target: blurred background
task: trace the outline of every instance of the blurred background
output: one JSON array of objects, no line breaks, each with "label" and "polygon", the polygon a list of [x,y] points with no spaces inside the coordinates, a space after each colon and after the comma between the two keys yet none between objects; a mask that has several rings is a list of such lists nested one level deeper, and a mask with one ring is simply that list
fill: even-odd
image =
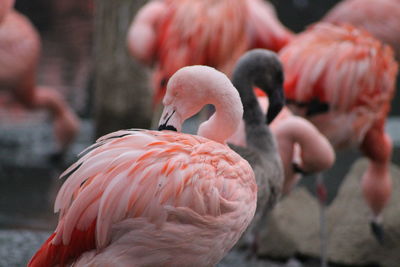
[{"label": "blurred background", "polygon": [[[4,94],[0,94],[0,266],[23,266],[56,225],[57,215],[52,213],[55,196],[62,181],[58,180],[60,173],[76,159],[77,154],[94,141],[97,136],[122,128],[149,128],[152,114],[147,70],[128,56],[125,46],[126,31],[137,9],[147,1],[141,0],[128,1],[118,0],[16,0],[15,9],[27,16],[39,32],[43,44],[37,76],[37,83],[48,86],[60,92],[82,121],[78,136],[61,161],[53,156],[57,146],[49,115],[42,111],[28,111]],[[300,184],[301,189],[294,194],[294,200],[285,199],[281,206],[296,210],[289,214],[277,214],[294,226],[293,219],[299,222],[299,228],[289,229],[294,233],[307,232],[308,236],[302,235],[295,237],[284,234],[264,237],[282,245],[282,252],[265,246],[263,258],[253,266],[319,266],[317,232],[309,230],[316,222],[309,224],[307,220],[318,216],[318,209],[313,198],[314,190],[314,177],[306,177]],[[387,218],[393,218],[392,237],[389,247],[380,247],[375,243],[369,246],[364,243],[365,239],[350,242],[348,232],[335,232],[335,225],[328,229],[328,235],[340,235],[355,248],[364,246],[368,249],[343,255],[339,252],[330,254],[331,266],[400,266],[400,244],[400,221],[399,214],[388,214]],[[300,32],[308,25],[319,20],[338,0],[271,0],[282,23],[295,32]],[[355,163],[361,155],[353,150],[338,153],[335,167],[324,175],[329,191],[329,204],[333,201],[345,177],[360,174],[365,166],[365,161]],[[397,187],[400,162],[400,94],[397,90],[387,128],[394,141],[392,176]],[[347,218],[348,210],[337,211],[336,225],[355,218]],[[279,233],[279,220],[272,220],[273,228]],[[307,212],[301,213],[297,208],[299,204],[306,205]],[[370,249],[383,256],[369,257]],[[395,208],[388,211],[394,213],[400,210]],[[233,261],[228,266],[232,266],[234,261],[241,262],[233,257]],[[349,197],[343,204],[349,206]],[[337,249],[332,241],[330,248]],[[398,195],[394,194],[393,199],[398,199]],[[390,260],[380,260],[389,256]],[[195,131],[189,126],[188,131]],[[309,245],[315,241],[317,245]]]}]

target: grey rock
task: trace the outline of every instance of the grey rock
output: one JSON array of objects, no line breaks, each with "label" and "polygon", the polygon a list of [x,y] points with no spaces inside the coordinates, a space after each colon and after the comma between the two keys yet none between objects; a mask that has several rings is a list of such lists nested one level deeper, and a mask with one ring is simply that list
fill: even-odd
[{"label": "grey rock", "polygon": [[[289,196],[284,198],[281,202],[277,204],[270,217],[267,225],[261,235],[261,244],[259,250],[260,256],[266,256],[276,258],[288,258],[293,257],[300,247],[307,246],[308,240],[317,238],[319,232],[309,231],[318,227],[318,205],[314,198],[309,194],[305,188],[301,187],[293,191]],[[317,236],[312,236],[316,234]]]},{"label": "grey rock", "polygon": [[25,266],[29,260],[38,249],[45,240],[51,234],[47,232],[36,232],[24,230],[0,230],[0,267],[16,267]]},{"label": "grey rock", "polygon": [[245,254],[240,252],[241,251],[233,250],[216,266],[219,267],[301,267],[305,266],[302,263],[295,259],[290,259],[281,263],[265,259],[254,258],[250,260],[247,260]]},{"label": "grey rock", "polygon": [[[328,260],[333,263],[352,265],[368,265],[377,264],[390,267],[399,266],[400,262],[400,204],[400,168],[392,164],[390,168],[393,184],[393,190],[391,199],[383,214],[384,219],[385,241],[383,246],[378,243],[371,234],[369,226],[370,212],[362,196],[360,185],[361,178],[368,164],[367,160],[363,159],[355,163],[344,180],[334,201],[327,209],[327,250]],[[263,242],[259,252],[263,256],[279,258],[293,257],[296,253],[311,257],[319,257],[320,253],[319,222],[319,206],[316,199],[307,191],[303,188],[296,188],[289,196],[282,200],[273,212],[262,238]]]},{"label": "grey rock", "polygon": [[[391,199],[383,213],[386,238],[383,246],[378,243],[371,234],[369,226],[370,212],[363,198],[360,185],[362,176],[369,163],[365,160],[359,160],[354,165],[351,171],[347,176],[340,190],[336,199],[332,204],[328,211],[327,217],[328,225],[328,256],[331,261],[346,264],[353,264],[364,265],[378,263],[383,266],[399,266],[400,262],[400,204],[400,169],[392,164],[390,169],[393,182],[393,189]],[[303,253],[316,253],[315,248],[307,250],[303,250]]]}]

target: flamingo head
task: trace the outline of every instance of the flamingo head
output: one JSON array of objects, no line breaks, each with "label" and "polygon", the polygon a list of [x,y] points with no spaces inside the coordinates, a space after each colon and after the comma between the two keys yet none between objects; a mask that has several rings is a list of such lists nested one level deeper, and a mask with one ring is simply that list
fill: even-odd
[{"label": "flamingo head", "polygon": [[206,81],[210,80],[204,78],[206,77],[207,73],[212,72],[213,68],[204,66],[190,66],[179,69],[169,80],[167,86],[166,93],[163,100],[164,109],[160,119],[159,130],[170,130],[181,131],[181,125],[183,124],[184,120],[194,115],[203,107],[206,100],[206,95],[202,89],[202,88],[207,87]]},{"label": "flamingo head", "polygon": [[[268,95],[269,104],[266,121],[268,124],[272,122],[282,109],[285,104],[285,99],[283,87],[284,75],[282,65],[276,53],[265,49],[255,49],[248,52],[241,57],[238,62],[233,75],[234,84],[240,84],[249,80],[251,84],[261,89],[264,93]],[[241,98],[246,97],[241,91]]]},{"label": "flamingo head", "polygon": [[194,115],[202,109],[207,103],[215,106],[216,110],[215,114],[208,120],[199,126],[198,134],[202,136],[213,140],[222,143],[235,132],[243,116],[243,107],[238,92],[232,84],[228,77],[224,74],[211,67],[197,65],[199,66],[190,66],[182,68],[175,73],[169,80],[167,86],[166,93],[163,100],[164,108],[159,125],[159,130],[164,130],[166,129],[180,131],[183,121]]}]

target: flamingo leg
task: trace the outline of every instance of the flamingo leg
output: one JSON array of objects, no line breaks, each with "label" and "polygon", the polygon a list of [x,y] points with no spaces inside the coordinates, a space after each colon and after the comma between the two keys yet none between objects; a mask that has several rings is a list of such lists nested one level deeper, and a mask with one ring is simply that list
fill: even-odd
[{"label": "flamingo leg", "polygon": [[28,109],[34,109],[35,89],[35,76],[34,72],[32,72],[27,75],[26,75],[22,78],[20,83],[14,88],[11,90],[13,93],[16,99]]},{"label": "flamingo leg", "polygon": [[67,104],[61,95],[57,91],[47,88],[43,87],[39,87],[36,89],[35,102],[34,100],[35,108],[42,109],[47,109],[53,117],[54,123],[54,132],[58,142],[62,151],[65,151],[76,135],[79,127],[78,119],[71,109]]},{"label": "flamingo leg", "polygon": [[61,95],[57,91],[44,87],[34,87],[34,79],[27,77],[22,84],[13,90],[15,97],[27,108],[32,110],[37,109],[45,109],[50,113],[54,121],[54,132],[61,151],[65,151],[76,135],[79,127],[79,122],[77,117],[69,107]]},{"label": "flamingo leg", "polygon": [[390,175],[388,169],[388,165],[390,161],[392,150],[392,143],[390,138],[384,131],[384,121],[383,119],[374,124],[367,133],[361,145],[361,149],[365,156],[369,158],[369,165],[362,178],[362,192],[367,203],[372,212],[371,228],[372,232],[379,242],[383,242],[384,234],[383,236],[382,218],[381,218],[383,210],[390,198],[392,187]]},{"label": "flamingo leg", "polygon": [[327,246],[326,217],[327,195],[327,190],[325,185],[324,182],[322,173],[318,173],[317,175],[316,182],[316,192],[319,204],[320,210],[320,251],[321,263],[321,267],[326,267],[328,266],[327,261]]}]

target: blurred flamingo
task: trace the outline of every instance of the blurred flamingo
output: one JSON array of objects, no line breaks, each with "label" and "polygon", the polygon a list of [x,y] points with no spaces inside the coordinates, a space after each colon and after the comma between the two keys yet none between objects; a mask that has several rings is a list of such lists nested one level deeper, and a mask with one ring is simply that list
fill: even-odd
[{"label": "blurred flamingo", "polygon": [[397,60],[400,60],[400,1],[396,0],[346,0],[340,2],[331,10],[330,10],[321,21],[338,24],[351,24],[356,27],[364,29],[383,42],[392,46],[395,52]]},{"label": "blurred flamingo", "polygon": [[[265,228],[267,216],[269,212],[277,202],[280,196],[284,179],[282,165],[277,149],[275,140],[268,127],[265,123],[266,119],[271,122],[280,111],[284,104],[283,90],[282,67],[276,54],[270,51],[262,49],[255,49],[244,54],[239,60],[234,68],[232,80],[233,84],[239,92],[244,108],[244,113],[243,117],[245,126],[247,141],[247,146],[238,146],[230,144],[231,148],[249,162],[254,171],[258,188],[256,213],[254,218],[248,229],[241,239],[238,245],[248,249],[252,256],[256,255],[259,239],[259,231]],[[257,85],[270,96],[271,105],[266,116],[261,111],[254,94],[251,89],[253,85]]]},{"label": "blurred flamingo", "polygon": [[391,48],[383,44],[368,33],[348,25],[338,27],[324,22],[315,25],[296,37],[291,43],[280,52],[280,57],[283,63],[286,77],[285,83],[285,92],[289,106],[295,114],[302,115],[312,122],[328,139],[335,149],[348,148],[354,146],[359,146],[361,150],[369,159],[370,163],[362,179],[362,190],[366,201],[372,212],[371,224],[373,232],[378,239],[382,241],[383,235],[381,214],[390,197],[391,191],[391,181],[388,170],[388,165],[391,157],[392,145],[389,137],[384,130],[385,121],[390,108],[390,102],[393,97],[395,81],[398,68]]},{"label": "blurred flamingo", "polygon": [[154,66],[153,82],[155,90],[154,103],[157,104],[165,93],[165,86],[170,76],[181,67],[198,64],[212,66],[230,76],[233,66],[239,57],[246,51],[253,48],[266,48],[277,51],[291,40],[292,33],[279,22],[274,9],[272,5],[262,0],[165,0],[161,1],[151,1],[140,10],[130,26],[127,38],[128,48],[132,56],[143,63]]},{"label": "blurred flamingo", "polygon": [[79,123],[77,118],[58,92],[45,87],[36,87],[36,73],[41,46],[40,40],[38,34],[29,21],[22,15],[11,8],[14,2],[13,0],[2,0],[0,7],[0,65],[3,66],[0,70],[0,90],[10,92],[16,100],[23,104],[27,109],[47,109],[53,117],[54,121],[54,130],[61,152],[65,150],[74,138],[79,128]]},{"label": "blurred flamingo", "polygon": [[226,145],[225,141],[236,129],[244,112],[239,95],[226,76],[210,67],[202,66],[184,67],[171,77],[163,102],[165,106],[159,124],[159,129],[180,130],[182,122],[200,110],[204,104],[213,104],[217,107],[214,116],[200,126],[199,136],[169,131],[133,130],[123,130],[106,135],[85,151],[83,156],[61,175],[68,177],[58,194],[55,204],[55,210],[60,212],[59,223],[55,231],[30,261],[29,266],[52,266],[72,263],[77,266],[215,266],[237,241],[252,219],[256,208],[257,188],[253,171],[248,163]]},{"label": "blurred flamingo", "polygon": [[5,17],[9,12],[14,4],[14,1],[16,0],[2,0],[2,3],[0,5],[0,22],[2,22]]}]

